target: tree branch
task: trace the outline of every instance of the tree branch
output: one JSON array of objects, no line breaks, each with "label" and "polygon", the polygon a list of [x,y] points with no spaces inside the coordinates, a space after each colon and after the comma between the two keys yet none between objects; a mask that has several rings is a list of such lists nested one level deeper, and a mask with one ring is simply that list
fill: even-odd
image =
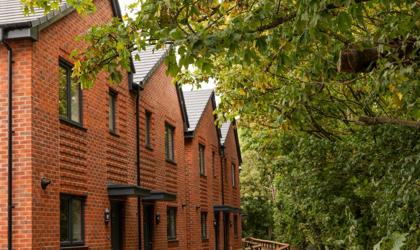
[{"label": "tree branch", "polygon": [[366,125],[376,125],[387,124],[403,126],[410,127],[418,129],[420,129],[420,121],[407,120],[403,120],[394,118],[384,117],[373,117],[361,116],[359,119],[360,122]]}]

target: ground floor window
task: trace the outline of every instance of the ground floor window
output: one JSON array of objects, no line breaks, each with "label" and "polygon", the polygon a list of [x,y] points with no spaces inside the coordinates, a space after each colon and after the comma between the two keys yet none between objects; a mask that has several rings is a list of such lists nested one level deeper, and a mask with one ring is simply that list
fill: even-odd
[{"label": "ground floor window", "polygon": [[167,236],[168,240],[172,240],[176,239],[176,211],[177,211],[175,207],[168,207],[167,212]]},{"label": "ground floor window", "polygon": [[201,215],[201,235],[202,239],[208,239],[207,220],[207,212],[202,212]]},{"label": "ground floor window", "polygon": [[83,197],[67,195],[61,195],[60,200],[60,239],[61,245],[69,246],[74,245],[84,245],[84,199]]},{"label": "ground floor window", "polygon": [[238,215],[234,215],[233,222],[234,230],[234,234],[235,238],[238,238]]}]

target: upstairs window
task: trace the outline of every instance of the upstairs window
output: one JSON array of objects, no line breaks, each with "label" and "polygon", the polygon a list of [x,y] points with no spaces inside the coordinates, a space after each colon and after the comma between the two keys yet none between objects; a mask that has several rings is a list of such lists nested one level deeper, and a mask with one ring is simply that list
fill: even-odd
[{"label": "upstairs window", "polygon": [[212,163],[211,161],[212,167],[212,173],[214,177],[216,176],[215,161],[215,151],[212,151]]},{"label": "upstairs window", "polygon": [[207,212],[201,212],[201,238],[204,240],[208,239],[207,221]]},{"label": "upstairs window", "polygon": [[72,82],[71,78],[72,70],[72,66],[70,63],[60,60],[59,65],[59,114],[62,119],[72,122],[80,124],[82,123],[82,111],[81,113],[82,105],[82,96],[80,84]]},{"label": "upstairs window", "polygon": [[199,167],[200,175],[203,176],[205,175],[205,146],[201,144],[199,144]]},{"label": "upstairs window", "polygon": [[227,163],[227,159],[225,158],[223,162],[223,169],[224,179],[227,184],[228,181],[228,176],[227,169],[228,171]]},{"label": "upstairs window", "polygon": [[151,123],[152,113],[148,111],[146,111],[145,122],[145,144],[147,148],[152,148],[151,143]]},{"label": "upstairs window", "polygon": [[236,187],[236,175],[235,164],[232,163],[231,167],[232,183],[232,187]]},{"label": "upstairs window", "polygon": [[176,239],[176,217],[177,209],[174,207],[168,207],[167,210],[167,236],[168,240],[172,240]]},{"label": "upstairs window", "polygon": [[175,131],[174,127],[168,124],[166,124],[165,127],[165,148],[166,160],[173,162],[174,162],[174,129]]},{"label": "upstairs window", "polygon": [[63,195],[60,198],[60,241],[62,246],[71,246],[84,245],[84,198],[75,196]]},{"label": "upstairs window", "polygon": [[117,93],[112,90],[110,90],[109,93],[109,131],[112,133],[116,133],[116,103]]}]

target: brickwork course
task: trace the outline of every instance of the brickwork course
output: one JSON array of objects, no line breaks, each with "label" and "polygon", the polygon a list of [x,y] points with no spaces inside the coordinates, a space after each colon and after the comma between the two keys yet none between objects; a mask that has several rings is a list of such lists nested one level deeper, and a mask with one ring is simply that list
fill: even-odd
[{"label": "brickwork course", "polygon": [[[11,33],[10,23],[0,18],[0,28],[13,51],[13,249],[149,249],[210,249],[240,249],[241,239],[239,180],[240,157],[235,123],[228,123],[223,132],[215,126],[213,112],[215,107],[213,91],[209,96],[192,136],[189,126],[188,114],[183,93],[166,72],[166,67],[162,60],[166,53],[158,53],[150,59],[153,63],[146,75],[141,75],[141,80],[133,83],[141,86],[139,106],[136,107],[136,93],[129,83],[129,72],[125,74],[119,85],[108,85],[105,73],[99,75],[92,89],[82,90],[82,124],[74,124],[59,118],[59,60],[72,62],[69,55],[72,50],[81,46],[74,38],[86,32],[90,27],[108,22],[120,11],[114,0],[96,0],[97,11],[92,15],[81,17],[74,11],[62,7],[62,15],[34,29],[36,33],[8,39],[18,33]],[[7,48],[0,43],[0,249],[7,249],[8,221],[8,131],[8,95]],[[83,197],[83,243],[77,246],[65,247],[60,242],[60,198],[62,194]],[[160,195],[143,197],[139,212],[137,195],[110,196],[109,184],[122,184],[128,191],[144,189]],[[174,130],[174,161],[167,161],[165,154],[165,125],[170,125]],[[176,208],[176,238],[167,240],[167,212],[170,207]],[[105,220],[108,211],[117,203],[121,205],[121,222],[116,233],[111,222]],[[116,129],[111,133],[108,125],[110,92],[114,93],[116,99],[115,116]],[[140,156],[140,188],[137,183],[136,110],[139,110]],[[198,144],[205,145],[205,176],[199,175]],[[207,239],[201,237],[201,212],[207,212]],[[150,145],[146,145],[146,113],[150,118]],[[235,165],[236,186],[232,186],[231,163]],[[112,247],[113,234],[118,234],[122,243]],[[52,181],[45,190],[40,187],[42,178]],[[151,218],[146,220],[145,213],[151,210]],[[145,233],[147,229],[151,230],[147,237]],[[39,14],[33,20],[43,16]],[[135,67],[147,67],[141,64]]]}]

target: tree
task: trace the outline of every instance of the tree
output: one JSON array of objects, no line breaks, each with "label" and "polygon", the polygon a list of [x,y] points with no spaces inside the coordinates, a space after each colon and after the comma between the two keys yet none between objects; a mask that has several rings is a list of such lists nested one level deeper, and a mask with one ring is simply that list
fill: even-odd
[{"label": "tree", "polygon": [[[97,73],[104,70],[109,73],[110,81],[119,82],[122,70],[130,70],[130,55],[134,48],[141,50],[151,42],[158,48],[170,41],[174,48],[166,59],[168,70],[181,83],[192,83],[198,85],[212,77],[217,84],[217,90],[222,96],[218,112],[221,120],[240,116],[240,124],[251,131],[251,144],[263,152],[261,162],[267,163],[274,156],[281,161],[268,165],[278,172],[278,213],[275,217],[281,237],[302,247],[310,245],[337,248],[363,248],[401,246],[411,249],[418,246],[419,226],[419,179],[420,77],[419,65],[420,29],[420,2],[416,0],[230,0],[223,1],[174,0],[140,0],[131,6],[135,13],[100,27],[94,27],[83,38],[87,45],[86,50],[76,52],[74,75],[85,87],[92,86]],[[29,11],[34,5],[49,9],[57,6],[58,0],[25,0]],[[94,11],[92,0],[69,1],[79,12]]]}]

